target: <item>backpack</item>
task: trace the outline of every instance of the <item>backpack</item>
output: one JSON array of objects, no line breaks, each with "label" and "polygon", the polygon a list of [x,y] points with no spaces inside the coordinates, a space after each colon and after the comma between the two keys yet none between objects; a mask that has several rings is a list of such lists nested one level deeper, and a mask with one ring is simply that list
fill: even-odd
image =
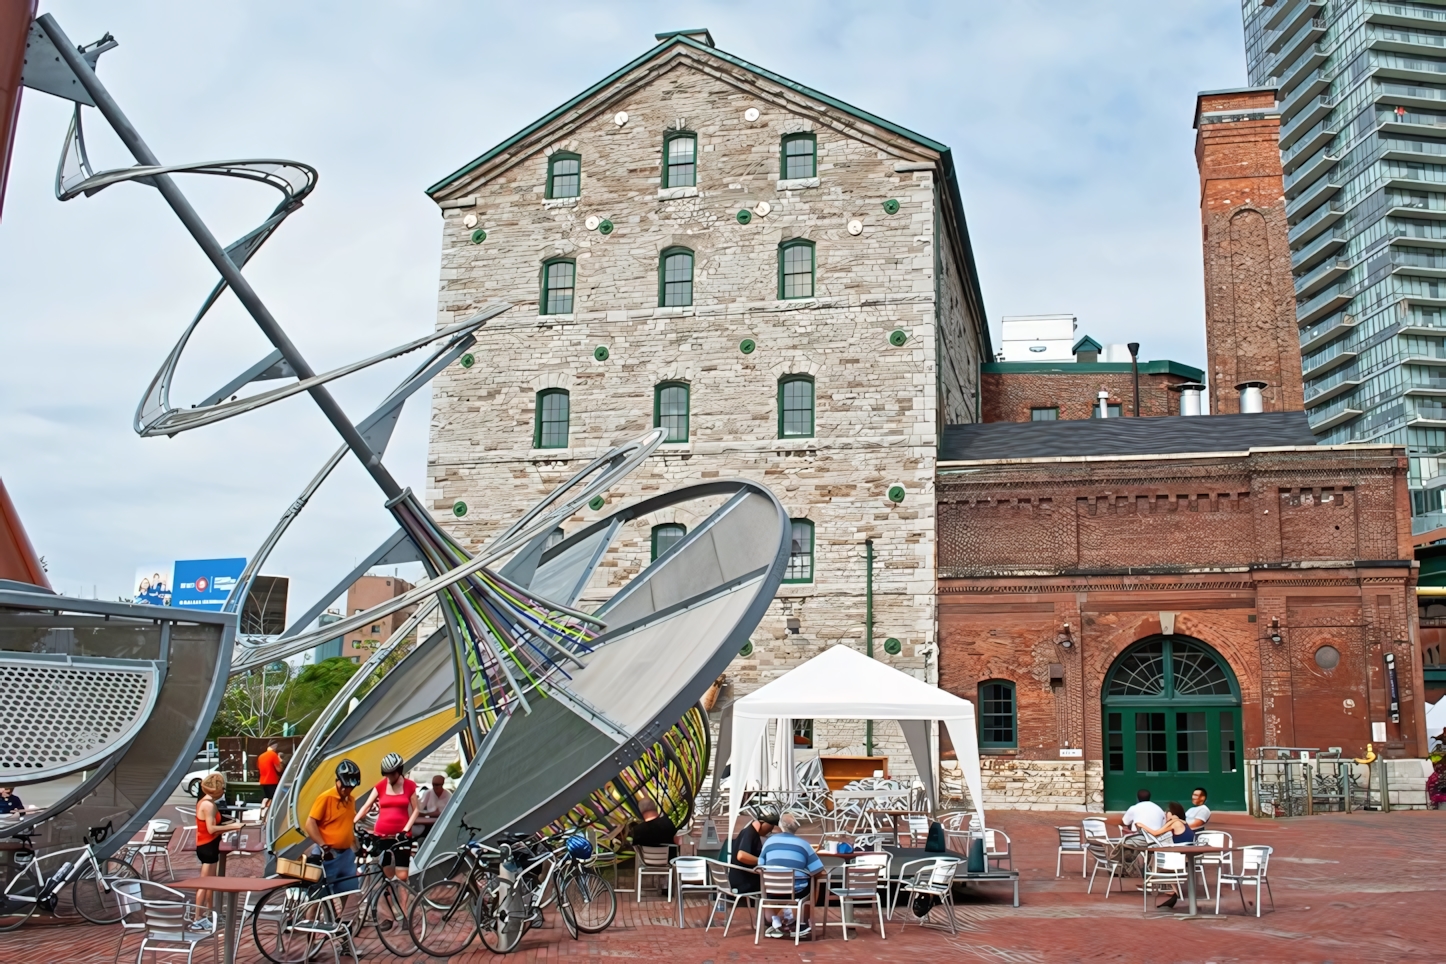
[{"label": "backpack", "polygon": [[939,821],[935,821],[930,824],[924,848],[928,853],[943,853],[947,851],[944,829]]}]

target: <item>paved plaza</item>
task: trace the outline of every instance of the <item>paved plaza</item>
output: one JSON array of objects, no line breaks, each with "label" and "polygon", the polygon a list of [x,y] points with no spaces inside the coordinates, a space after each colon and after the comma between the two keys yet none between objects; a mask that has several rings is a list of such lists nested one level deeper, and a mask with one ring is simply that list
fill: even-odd
[{"label": "paved plaza", "polygon": [[[1260,918],[1241,916],[1240,897],[1227,891],[1222,918],[1194,921],[1141,917],[1142,900],[1132,880],[1106,900],[1100,882],[1088,896],[1075,858],[1065,876],[1055,880],[1055,825],[1079,818],[1075,814],[1007,812],[995,813],[993,823],[1011,835],[1021,878],[1021,907],[1011,908],[1008,889],[994,884],[974,889],[958,906],[959,935],[894,921],[884,942],[868,931],[845,944],[832,927],[828,938],[812,944],[765,939],[755,947],[751,932],[736,925],[729,937],[702,929],[706,905],[698,898],[689,906],[689,929],[676,928],[676,909],[659,898],[638,903],[622,894],[617,922],[602,935],[571,942],[552,914],[546,927],[529,933],[511,959],[522,964],[570,958],[666,961],[675,964],[723,964],[727,962],[980,961],[1014,964],[1079,960],[1168,961],[1439,961],[1446,957],[1446,916],[1440,908],[1441,862],[1434,849],[1446,830],[1446,813],[1416,811],[1322,816],[1285,821],[1256,820],[1242,814],[1218,813],[1210,826],[1233,833],[1236,844],[1265,843],[1275,848],[1270,871],[1277,907]],[[17,932],[0,935],[0,961],[29,963],[110,961],[115,953],[119,928],[33,923]],[[393,958],[374,940],[362,943],[363,960],[384,961]],[[494,957],[476,944],[458,962],[490,961]],[[263,961],[252,945],[244,944],[239,961]],[[133,959],[137,938],[130,937],[122,960]],[[249,862],[238,859],[229,872],[246,873]],[[188,859],[176,863],[178,876],[193,870]]]}]

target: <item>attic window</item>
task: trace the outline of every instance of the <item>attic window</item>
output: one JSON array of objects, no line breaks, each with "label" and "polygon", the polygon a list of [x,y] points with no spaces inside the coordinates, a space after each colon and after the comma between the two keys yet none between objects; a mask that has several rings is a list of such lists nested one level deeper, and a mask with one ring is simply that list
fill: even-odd
[{"label": "attic window", "polygon": [[696,186],[696,136],[689,132],[678,132],[665,137],[664,148],[665,158],[663,184],[663,188],[671,188]]},{"label": "attic window", "polygon": [[788,180],[810,178],[817,176],[815,135],[807,133],[787,135],[782,141],[782,169],[781,178]]},{"label": "attic window", "polygon": [[568,152],[556,152],[549,157],[546,198],[567,198],[580,196],[580,155]]}]

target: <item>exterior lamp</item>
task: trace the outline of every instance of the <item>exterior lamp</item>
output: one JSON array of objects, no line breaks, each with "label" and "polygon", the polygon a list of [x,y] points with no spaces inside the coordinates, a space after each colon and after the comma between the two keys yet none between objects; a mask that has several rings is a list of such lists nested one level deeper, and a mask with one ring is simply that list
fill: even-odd
[{"label": "exterior lamp", "polygon": [[1069,649],[1072,647],[1073,643],[1071,635],[1071,626],[1069,622],[1064,623],[1060,632],[1057,637],[1056,641],[1062,648]]},{"label": "exterior lamp", "polygon": [[1280,622],[1278,618],[1272,618],[1271,623],[1271,642],[1275,645],[1281,645],[1283,641],[1280,631]]}]

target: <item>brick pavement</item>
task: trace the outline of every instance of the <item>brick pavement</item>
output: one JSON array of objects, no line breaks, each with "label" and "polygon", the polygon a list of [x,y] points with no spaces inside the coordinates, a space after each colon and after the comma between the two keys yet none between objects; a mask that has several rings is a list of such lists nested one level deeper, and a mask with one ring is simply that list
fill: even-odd
[{"label": "brick pavement", "polygon": [[[755,947],[751,933],[736,928],[726,940],[716,928],[706,935],[700,926],[678,931],[672,906],[656,898],[639,905],[622,895],[617,922],[606,933],[572,943],[550,914],[547,927],[530,933],[512,959],[520,964],[612,958],[680,964],[887,962],[915,964],[922,960],[1024,964],[1073,960],[1202,961],[1439,961],[1446,957],[1446,921],[1439,908],[1441,858],[1435,853],[1446,829],[1446,813],[1421,811],[1322,816],[1285,821],[1255,820],[1241,814],[1217,814],[1211,827],[1231,831],[1237,844],[1264,843],[1275,847],[1271,873],[1277,909],[1260,919],[1240,916],[1239,898],[1227,892],[1226,917],[1192,922],[1159,917],[1142,919],[1140,894],[1130,891],[1104,899],[1099,883],[1091,896],[1077,873],[1054,879],[1055,839],[1052,827],[1079,819],[1073,814],[998,812],[991,821],[1011,835],[1021,877],[1021,908],[1010,908],[1008,890],[993,884],[970,894],[959,906],[960,934],[893,925],[885,942],[867,932],[846,944],[834,935],[813,945],[766,939]],[[31,964],[104,962],[114,955],[118,930],[79,923],[61,926],[32,925],[0,937],[0,961]],[[375,941],[363,943],[363,961],[391,959]],[[493,956],[475,946],[457,964],[491,961]],[[690,923],[702,921],[704,904],[698,900],[689,911]],[[242,962],[261,961],[254,947],[243,947]],[[182,861],[177,872],[190,873],[190,864]],[[245,872],[246,863],[238,861],[232,872]]]}]

